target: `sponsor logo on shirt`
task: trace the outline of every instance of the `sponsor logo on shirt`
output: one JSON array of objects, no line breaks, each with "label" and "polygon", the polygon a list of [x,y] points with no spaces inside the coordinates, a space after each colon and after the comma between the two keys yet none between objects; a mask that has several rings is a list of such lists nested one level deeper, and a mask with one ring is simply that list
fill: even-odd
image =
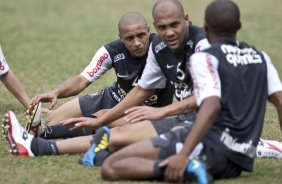
[{"label": "sponsor logo on shirt", "polygon": [[127,78],[129,76],[127,75],[123,75],[119,73],[117,73],[117,77],[122,78]]},{"label": "sponsor logo on shirt", "polygon": [[235,46],[222,44],[221,49],[224,54],[226,54],[226,60],[235,67],[237,67],[237,65],[242,65],[255,64],[262,63],[262,59],[260,55],[252,48],[245,48],[241,49]]},{"label": "sponsor logo on shirt", "polygon": [[186,43],[192,50],[194,43],[192,40],[188,40],[188,42]]},{"label": "sponsor logo on shirt", "polygon": [[0,70],[4,70],[5,68],[1,61],[0,62]]},{"label": "sponsor logo on shirt", "polygon": [[175,65],[170,65],[168,64],[166,65],[167,69],[173,68],[174,66]]},{"label": "sponsor logo on shirt", "polygon": [[124,53],[119,53],[121,54],[116,54],[118,55],[114,56],[114,63],[123,59],[125,59],[125,57]]},{"label": "sponsor logo on shirt", "polygon": [[248,142],[240,142],[242,143],[237,142],[238,138],[234,137],[230,134],[230,132],[229,128],[225,128],[225,129],[222,133],[220,140],[223,144],[231,150],[237,152],[241,153],[251,158],[255,158],[256,154],[256,146],[255,148],[252,144],[252,140],[251,140]]},{"label": "sponsor logo on shirt", "polygon": [[91,77],[92,77],[98,72],[102,65],[105,60],[109,57],[108,53],[104,53],[99,59],[97,62],[96,66],[90,71],[86,73],[90,76]]},{"label": "sponsor logo on shirt", "polygon": [[157,53],[161,50],[166,47],[166,44],[164,42],[160,42],[159,44],[155,46],[155,52]]},{"label": "sponsor logo on shirt", "polygon": [[113,90],[111,94],[114,99],[118,102],[120,102],[123,98],[124,100],[124,98],[126,95],[127,94],[124,89],[121,88],[119,84],[118,87],[117,93],[118,92],[117,94],[115,91],[114,92]]},{"label": "sponsor logo on shirt", "polygon": [[144,102],[144,105],[151,106],[155,105],[158,101],[158,96],[156,95],[154,95],[149,98],[149,99]]}]

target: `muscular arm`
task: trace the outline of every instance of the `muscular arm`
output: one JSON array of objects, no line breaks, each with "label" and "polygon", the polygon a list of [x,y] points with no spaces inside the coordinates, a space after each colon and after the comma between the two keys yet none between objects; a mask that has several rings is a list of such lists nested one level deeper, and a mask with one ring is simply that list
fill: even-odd
[{"label": "muscular arm", "polygon": [[269,101],[274,104],[275,108],[276,107],[279,120],[281,132],[282,130],[282,91],[278,91],[280,92],[277,92],[273,94],[269,97]]},{"label": "muscular arm", "polygon": [[218,97],[213,96],[205,99],[202,104],[197,115],[196,121],[195,122],[190,132],[185,141],[184,147],[183,148],[180,153],[181,154],[186,156],[190,155],[191,152],[194,148],[204,136],[212,125],[220,109],[220,101]]},{"label": "muscular arm", "polygon": [[165,117],[167,117],[182,114],[186,113],[190,113],[194,111],[195,110],[197,106],[196,104],[196,100],[194,96],[194,95],[184,100],[176,102],[161,108],[160,110],[164,113]]},{"label": "muscular arm", "polygon": [[163,107],[159,107],[141,106],[136,106],[129,109],[125,111],[126,117],[125,115],[125,120],[132,123],[145,120],[157,120],[172,116],[178,115],[186,113],[190,113],[196,110],[196,100],[194,96],[192,96],[184,100],[177,102],[171,104]]},{"label": "muscular arm", "polygon": [[12,94],[20,101],[25,108],[29,108],[28,107],[30,100],[25,90],[15,75],[12,70],[10,70],[2,76],[0,77],[1,81]]},{"label": "muscular arm", "polygon": [[63,98],[73,96],[78,94],[87,87],[90,83],[90,82],[80,75],[79,75],[72,77],[65,81],[56,88],[48,92],[40,94],[33,98],[31,102],[31,106],[33,106],[41,101],[44,102],[50,102],[49,109],[52,109],[55,105],[57,101],[57,98]]},{"label": "muscular arm", "polygon": [[78,94],[82,91],[88,86],[91,84],[88,80],[87,80],[81,75],[77,75],[68,79],[62,83],[63,84],[58,85],[58,87],[53,90],[56,91],[57,91],[58,97],[59,98],[63,98],[73,96]]}]

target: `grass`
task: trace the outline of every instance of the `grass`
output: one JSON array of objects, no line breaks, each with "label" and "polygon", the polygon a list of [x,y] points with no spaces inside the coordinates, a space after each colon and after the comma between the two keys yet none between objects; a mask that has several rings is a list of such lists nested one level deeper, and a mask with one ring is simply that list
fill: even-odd
[{"label": "grass", "polygon": [[[20,1],[0,0],[0,42],[6,58],[9,64],[23,84],[31,97],[39,93],[50,90],[70,76],[80,73],[89,62],[97,49],[105,43],[117,38],[117,23],[120,16],[127,11],[137,11],[143,13],[151,26],[151,30],[154,31],[152,24],[151,11],[153,1],[146,0],[142,1],[118,0],[113,1],[87,0],[78,1],[72,0],[54,0],[44,1],[30,0]],[[51,157],[24,158],[11,156],[7,151],[8,145],[2,136],[0,142],[0,183],[8,183],[12,184],[27,183],[33,184],[38,183],[105,183],[100,177],[98,168],[93,169],[83,168],[77,164],[78,155],[70,155]],[[265,1],[261,0],[236,0],[241,9],[243,27],[238,36],[239,40],[243,40],[257,46],[258,49],[265,50],[270,56],[279,73],[282,72],[281,56],[280,52],[282,48],[281,43],[282,39],[280,21],[282,14],[281,10],[282,2],[274,0]],[[217,183],[281,183],[282,160],[268,159],[257,159],[253,174],[245,173],[239,179],[218,181]],[[7,110],[13,110],[24,125],[24,110],[17,100],[0,84],[0,116],[2,117]],[[273,106],[268,105],[262,138],[282,140],[281,132],[277,122],[276,112]],[[194,24],[203,25],[204,7],[211,1],[205,0],[183,1],[184,6]],[[81,94],[85,94],[111,84],[115,79],[112,71],[101,78]],[[59,100],[58,105],[62,104],[71,98]],[[139,183],[155,183],[153,182],[135,182]],[[122,181],[114,183],[126,183]]]}]

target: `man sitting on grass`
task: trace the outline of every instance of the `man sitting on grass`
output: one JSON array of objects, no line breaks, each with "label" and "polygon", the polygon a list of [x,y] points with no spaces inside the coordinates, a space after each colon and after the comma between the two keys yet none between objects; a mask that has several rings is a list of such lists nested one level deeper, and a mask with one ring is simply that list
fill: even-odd
[{"label": "man sitting on grass", "polygon": [[266,52],[261,52],[246,43],[236,40],[237,31],[241,28],[239,7],[231,0],[215,0],[207,7],[205,13],[205,29],[207,37],[212,47],[193,55],[187,64],[193,79],[196,100],[199,107],[195,123],[192,128],[179,129],[157,137],[130,145],[114,153],[102,164],[102,177],[107,180],[121,180],[128,179],[132,180],[157,179],[176,182],[186,180],[192,180],[196,175],[199,183],[209,183],[211,179],[209,175],[216,179],[239,177],[242,171],[252,171],[256,153],[256,149],[262,130],[266,107],[268,99],[274,104],[277,110],[281,129],[282,131],[282,86],[278,74]]}]

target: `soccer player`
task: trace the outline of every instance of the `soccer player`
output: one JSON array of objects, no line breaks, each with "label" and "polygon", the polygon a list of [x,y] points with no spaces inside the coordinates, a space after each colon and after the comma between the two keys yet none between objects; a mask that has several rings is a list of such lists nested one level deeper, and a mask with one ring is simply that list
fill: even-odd
[{"label": "soccer player", "polygon": [[[232,0],[216,0],[209,4],[205,12],[205,29],[207,37],[212,46],[202,52],[194,54],[186,64],[193,78],[196,102],[199,107],[195,123],[192,128],[179,129],[149,140],[145,140],[131,145],[120,150],[108,157],[102,166],[102,177],[107,180],[136,179],[164,179],[168,181],[180,181],[191,178],[191,172],[195,173],[200,183],[208,183],[207,177],[209,174],[215,179],[239,177],[242,171],[252,171],[258,142],[262,131],[266,107],[268,98],[273,103],[277,110],[281,129],[282,131],[282,86],[278,74],[269,57],[265,52],[258,51],[255,47],[243,42],[236,40],[236,33],[241,27],[239,7]],[[207,165],[205,170],[202,161]]]},{"label": "soccer player", "polygon": [[[150,47],[146,65],[138,86],[135,87],[119,104],[96,119],[92,118],[74,118],[64,121],[65,125],[75,123],[75,127],[84,126],[88,126],[93,129],[97,129],[104,123],[111,127],[111,121],[121,117],[128,108],[140,104],[150,97],[157,88],[164,88],[167,81],[175,87],[175,94],[179,101],[167,106],[158,108],[150,107],[150,111],[155,115],[149,119],[161,119],[157,121],[153,120],[149,120],[127,124],[123,126],[111,129],[110,146],[100,150],[101,155],[97,153],[97,160],[92,148],[96,145],[95,141],[107,136],[107,130],[103,128],[97,131],[92,145],[89,154],[85,154],[82,160],[82,164],[89,166],[100,165],[109,153],[138,140],[156,136],[166,132],[176,127],[191,126],[191,122],[194,118],[194,114],[190,114],[195,111],[196,103],[193,94],[191,77],[189,73],[185,68],[185,61],[197,50],[210,46],[204,34],[204,30],[193,25],[189,21],[189,17],[185,14],[182,6],[179,1],[171,0],[162,0],[157,2],[153,10],[154,24],[159,36],[153,40]],[[9,126],[3,131],[6,135],[14,140],[8,139],[10,145],[14,145],[21,144],[26,150],[30,150],[28,153],[35,156],[50,154],[78,153],[87,151],[92,136],[77,137],[72,139],[61,140],[56,142],[34,138],[30,135],[25,133],[28,139],[22,139],[22,135],[25,131],[20,127],[13,112],[8,112],[5,119],[4,124]],[[21,155],[19,148],[12,146],[13,150],[16,150],[17,154]],[[172,118],[162,119],[161,118],[172,116]],[[141,109],[148,109],[144,105]],[[11,144],[14,142],[18,144]]]},{"label": "soccer player", "polygon": [[26,109],[28,108],[30,101],[30,100],[24,88],[19,81],[14,73],[9,67],[7,63],[1,48],[1,45],[0,47],[0,79],[1,81],[6,87],[21,103]]},{"label": "soccer player", "polygon": [[[110,109],[120,102],[133,87],[137,85],[137,83],[141,76],[144,69],[150,43],[156,36],[156,34],[150,34],[145,18],[141,14],[134,12],[130,12],[123,15],[120,19],[118,26],[119,35],[120,39],[113,41],[101,47],[94,56],[90,64],[86,67],[82,73],[67,80],[49,92],[38,95],[32,100],[32,107],[41,101],[44,102],[50,102],[49,108],[53,108],[58,98],[63,98],[72,96],[78,94],[92,83],[99,79],[102,75],[112,68],[114,69],[117,77],[117,81],[113,85],[102,90],[85,96],[81,96],[70,101],[64,104],[55,110],[54,111],[50,111],[47,124],[50,126],[61,123],[59,122],[68,118],[81,117],[91,117],[92,114],[104,109]],[[173,99],[173,90],[167,84],[166,88],[156,90],[155,93],[151,93],[150,97],[142,104],[146,105],[159,107],[171,104]],[[50,128],[52,129],[51,134],[46,134],[46,137],[51,138],[55,138],[84,135],[85,129],[77,132],[69,132],[64,126],[55,126]],[[35,129],[34,134],[37,134],[37,129]],[[87,134],[92,134],[92,131],[86,133]]]}]

